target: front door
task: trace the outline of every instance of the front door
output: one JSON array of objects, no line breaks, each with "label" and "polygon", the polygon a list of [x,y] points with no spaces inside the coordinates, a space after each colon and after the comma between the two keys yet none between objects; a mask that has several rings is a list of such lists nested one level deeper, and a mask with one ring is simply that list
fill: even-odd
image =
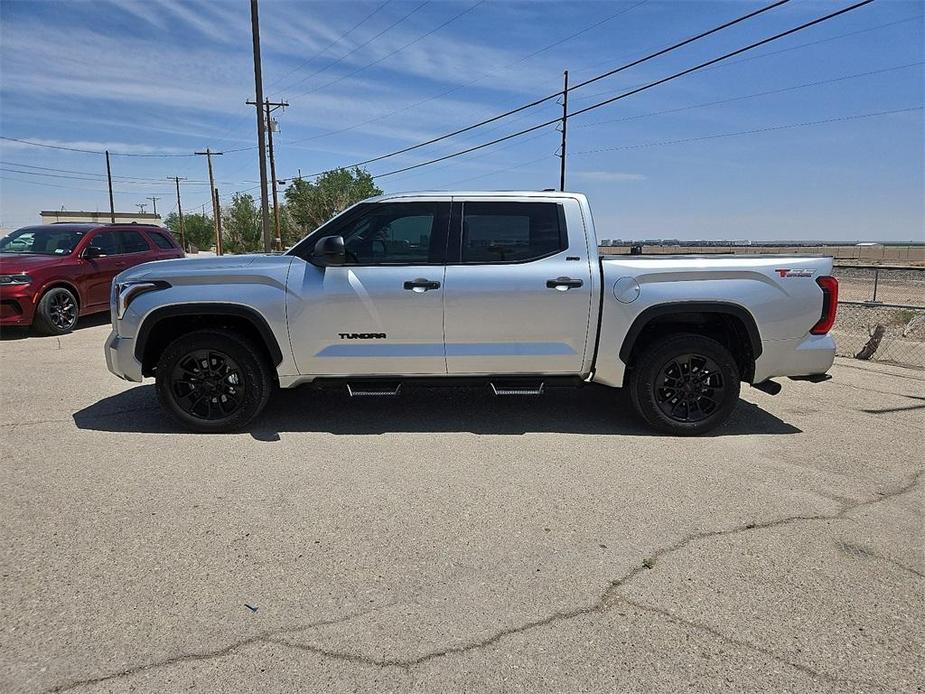
[{"label": "front door", "polygon": [[583,373],[589,341],[595,339],[590,325],[592,290],[591,267],[582,217],[577,201],[566,198],[560,202],[527,200],[496,199],[466,201],[454,210],[454,228],[451,232],[445,286],[445,336],[448,374],[453,375],[504,374],[547,374],[574,375]]},{"label": "front door", "polygon": [[287,284],[287,311],[293,352],[300,372],[323,376],[442,375],[446,373],[443,338],[443,307],[444,263],[450,204],[448,199],[362,204],[324,228],[324,234],[344,237],[347,263],[341,266],[315,267],[307,259],[294,261]]},{"label": "front door", "polygon": [[120,232],[111,229],[98,231],[89,239],[88,246],[93,246],[103,254],[92,258],[82,258],[80,262],[84,266],[83,272],[85,279],[87,309],[95,310],[108,305],[112,281],[115,276],[129,265],[120,243]]}]

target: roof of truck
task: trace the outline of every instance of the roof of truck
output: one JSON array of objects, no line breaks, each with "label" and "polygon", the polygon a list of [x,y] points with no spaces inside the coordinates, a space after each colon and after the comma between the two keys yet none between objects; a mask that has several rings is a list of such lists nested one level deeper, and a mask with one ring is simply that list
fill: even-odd
[{"label": "roof of truck", "polygon": [[463,198],[474,197],[540,197],[547,198],[551,197],[574,198],[584,194],[575,192],[548,190],[531,190],[527,191],[509,190],[483,190],[479,191],[435,190],[433,191],[411,191],[385,194],[367,199],[363,202],[380,202],[397,199],[416,197],[459,197]]}]

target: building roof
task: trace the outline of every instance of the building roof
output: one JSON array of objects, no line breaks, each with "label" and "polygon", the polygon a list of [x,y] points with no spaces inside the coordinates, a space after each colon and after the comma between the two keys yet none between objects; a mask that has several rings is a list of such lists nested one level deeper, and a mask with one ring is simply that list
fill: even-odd
[{"label": "building roof", "polygon": [[[40,216],[79,216],[109,218],[111,213],[102,211],[82,211],[60,210],[41,210]],[[114,212],[114,217],[117,219],[121,218],[142,219],[160,220],[162,215],[151,213]]]}]

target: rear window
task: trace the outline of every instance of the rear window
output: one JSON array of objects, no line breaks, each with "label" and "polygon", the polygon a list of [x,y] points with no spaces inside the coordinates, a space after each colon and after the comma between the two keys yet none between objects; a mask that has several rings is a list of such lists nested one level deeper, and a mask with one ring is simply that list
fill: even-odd
[{"label": "rear window", "polygon": [[130,230],[120,232],[122,248],[122,252],[127,254],[129,253],[144,252],[150,250],[148,243],[139,232]]},{"label": "rear window", "polygon": [[152,231],[147,233],[158,248],[163,249],[171,250],[177,248],[165,233]]},{"label": "rear window", "polygon": [[560,226],[559,205],[552,203],[499,202],[465,202],[463,208],[462,263],[489,263],[522,262],[546,257],[566,248],[567,244]]}]

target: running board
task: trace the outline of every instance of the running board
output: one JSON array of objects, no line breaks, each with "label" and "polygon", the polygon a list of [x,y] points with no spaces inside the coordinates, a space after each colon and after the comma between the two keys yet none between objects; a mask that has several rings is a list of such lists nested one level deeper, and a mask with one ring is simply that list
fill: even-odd
[{"label": "running board", "polygon": [[382,396],[393,397],[399,395],[401,388],[401,383],[389,383],[369,382],[367,383],[347,383],[346,386],[348,394],[351,398],[356,397],[369,397]]},{"label": "running board", "polygon": [[544,382],[535,382],[510,381],[498,383],[491,382],[490,386],[495,396],[538,396],[542,394],[544,390]]}]

